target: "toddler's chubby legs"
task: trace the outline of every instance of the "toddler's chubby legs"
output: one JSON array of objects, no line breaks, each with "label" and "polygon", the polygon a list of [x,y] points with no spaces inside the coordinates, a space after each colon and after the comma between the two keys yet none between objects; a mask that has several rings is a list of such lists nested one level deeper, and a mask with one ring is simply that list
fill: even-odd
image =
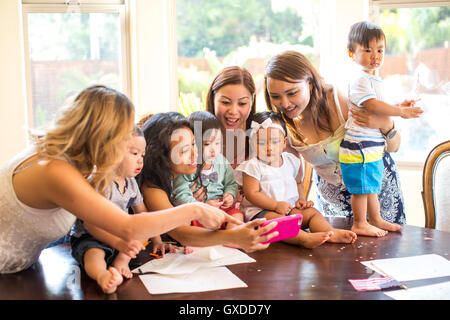
[{"label": "toddler's chubby legs", "polygon": [[[283,240],[284,242],[305,247],[311,249],[316,247],[326,242],[353,243],[357,237],[353,231],[332,228],[331,226],[321,214],[314,208],[309,208],[302,210],[294,208],[291,213],[295,214],[299,213],[303,215],[302,228],[309,228],[311,232],[306,232],[301,229],[296,237]],[[268,219],[272,219],[280,217],[282,216],[274,212],[268,212],[265,217]]]},{"label": "toddler's chubby legs", "polygon": [[377,194],[373,193],[368,194],[367,206],[368,206],[367,211],[368,211],[369,221],[370,224],[384,230],[393,232],[402,230],[402,226],[398,224],[392,223],[386,221],[381,217],[379,200]]},{"label": "toddler's chubby legs", "polygon": [[[376,194],[351,194],[351,203],[354,219],[352,229],[356,234],[361,235],[370,236],[381,237],[385,236],[388,232],[376,226],[372,223],[372,218],[376,218],[377,215],[381,219],[379,208],[378,198]],[[371,212],[370,223],[367,221],[366,212],[369,207]],[[375,199],[378,204],[374,204],[373,196],[370,195],[375,195]]]},{"label": "toddler's chubby legs", "polygon": [[107,270],[107,266],[105,260],[105,253],[102,249],[96,248],[91,248],[85,252],[84,257],[84,268],[88,276],[93,279],[97,281],[98,285],[102,288],[103,292],[109,294],[114,293],[119,285],[123,282],[123,278],[117,269],[111,266]]}]

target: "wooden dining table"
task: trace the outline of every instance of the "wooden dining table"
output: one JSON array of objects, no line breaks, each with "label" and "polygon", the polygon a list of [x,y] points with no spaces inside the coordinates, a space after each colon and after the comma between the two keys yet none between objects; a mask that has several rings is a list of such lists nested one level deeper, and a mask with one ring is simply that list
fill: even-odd
[{"label": "wooden dining table", "polygon": [[[432,254],[440,255],[448,259],[450,251],[450,233],[406,224],[401,232],[391,232],[380,238],[361,236],[352,244],[325,243],[313,249],[302,248],[281,242],[273,243],[265,250],[248,253],[257,262],[232,265],[226,267],[245,283],[248,287],[193,293],[150,294],[137,275],[123,283],[114,294],[104,294],[95,282],[81,270],[71,255],[70,247],[67,243],[43,250],[39,259],[31,268],[18,273],[0,275],[0,299],[37,300],[213,300],[219,301],[278,300],[387,300],[391,299],[384,291],[358,292],[350,285],[349,279],[365,279],[374,275],[374,271],[365,267],[361,262],[369,260]],[[327,217],[328,221],[336,228],[351,229],[351,219],[338,217]],[[411,288],[450,280],[449,277],[404,282]],[[152,258],[147,250],[141,252],[136,259],[132,261],[135,266],[146,262]]]}]

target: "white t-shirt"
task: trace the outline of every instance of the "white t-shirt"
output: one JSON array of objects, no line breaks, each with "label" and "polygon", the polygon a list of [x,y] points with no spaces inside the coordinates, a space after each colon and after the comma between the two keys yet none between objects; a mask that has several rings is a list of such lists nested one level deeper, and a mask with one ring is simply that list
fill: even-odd
[{"label": "white t-shirt", "polygon": [[[253,177],[259,181],[261,190],[264,194],[278,201],[284,201],[289,202],[293,207],[298,199],[298,194],[297,183],[301,182],[303,178],[303,172],[299,172],[301,168],[301,163],[299,158],[288,152],[282,152],[283,164],[279,167],[273,167],[262,162],[255,157],[249,160],[244,162],[234,170],[235,179],[238,184],[242,186],[243,182],[243,173]],[[240,205],[240,209],[245,215],[246,221],[248,221],[261,211],[266,209],[255,206],[244,197]]]},{"label": "white t-shirt", "polygon": [[37,209],[27,206],[18,199],[13,187],[12,178],[15,169],[24,161],[35,154],[35,147],[30,147],[12,159],[4,166],[0,170],[0,274],[5,273],[14,273],[26,269],[38,260],[40,253],[50,243],[66,235],[74,223],[76,217],[69,212],[61,208],[47,209]]},{"label": "white t-shirt", "polygon": [[[359,107],[363,107],[362,103],[370,99],[374,98],[380,101],[384,101],[382,93],[382,79],[377,76],[371,75],[359,69],[353,80],[349,85],[349,93],[348,91],[349,102],[353,103]],[[363,136],[382,137],[381,130],[366,127],[362,127],[355,124],[350,112],[349,110],[348,119],[345,126],[347,133],[357,136]]]},{"label": "white t-shirt", "polygon": [[[108,190],[107,194],[107,198],[116,205],[123,211],[127,213],[129,208],[138,205],[143,202],[143,197],[141,193],[138,185],[134,177],[129,178],[125,178],[125,191],[123,194],[120,190],[116,182],[113,182],[112,186]],[[71,235],[73,237],[79,238],[88,231],[84,227],[83,221],[77,219]]]}]

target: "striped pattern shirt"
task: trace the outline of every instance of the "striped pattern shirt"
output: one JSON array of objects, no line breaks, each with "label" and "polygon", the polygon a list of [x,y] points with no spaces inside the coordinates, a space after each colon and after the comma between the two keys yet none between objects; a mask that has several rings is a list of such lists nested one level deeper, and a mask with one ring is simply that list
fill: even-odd
[{"label": "striped pattern shirt", "polygon": [[[380,130],[359,126],[355,124],[350,112],[345,126],[346,132],[344,140],[341,144],[339,154],[339,161],[343,163],[357,163],[378,161],[382,159],[385,144],[385,140]],[[359,107],[363,108],[363,102],[373,98],[382,101],[383,99],[381,87],[382,83],[381,79],[360,70],[352,83],[349,84],[349,90],[348,95],[350,101]]]}]

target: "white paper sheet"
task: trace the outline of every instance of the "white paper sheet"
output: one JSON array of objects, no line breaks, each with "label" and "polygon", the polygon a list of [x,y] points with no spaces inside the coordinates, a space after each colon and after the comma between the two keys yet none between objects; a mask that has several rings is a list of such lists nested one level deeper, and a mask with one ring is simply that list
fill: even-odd
[{"label": "white paper sheet", "polygon": [[371,269],[381,274],[391,276],[399,281],[408,281],[440,277],[450,276],[450,261],[436,254],[426,254],[428,255],[423,255],[400,258],[382,259],[367,261],[362,261],[361,263]]},{"label": "white paper sheet", "polygon": [[199,292],[243,287],[247,287],[247,285],[225,267],[216,267],[212,268],[203,268],[188,274],[176,275],[148,274],[139,276],[139,277],[147,289],[152,294],[182,293],[187,292]]},{"label": "white paper sheet", "polygon": [[185,254],[181,252],[165,254],[163,258],[151,260],[143,265],[133,270],[134,273],[139,273],[139,268],[143,273],[152,272],[169,275],[188,274],[193,272],[201,268],[206,268],[229,265],[243,263],[249,263],[257,261],[238,249],[221,246],[211,246],[209,247],[200,247],[202,248],[193,247],[193,252],[189,254]]},{"label": "white paper sheet", "polygon": [[390,297],[397,300],[450,300],[450,281],[441,283],[430,285],[413,288],[409,288],[408,290],[397,290],[393,291],[383,292]]}]

